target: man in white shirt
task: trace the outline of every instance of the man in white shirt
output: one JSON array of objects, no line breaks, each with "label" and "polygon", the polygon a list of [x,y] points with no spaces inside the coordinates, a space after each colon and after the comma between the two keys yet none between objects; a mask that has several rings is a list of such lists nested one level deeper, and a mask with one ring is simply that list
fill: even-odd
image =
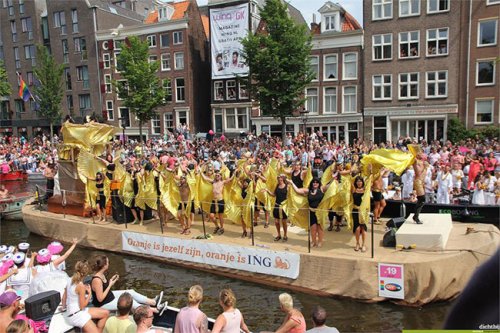
[{"label": "man in white shirt", "polygon": [[449,165],[444,166],[444,171],[439,171],[437,177],[438,184],[437,197],[437,203],[442,204],[450,204],[450,199],[453,188],[453,181],[452,176],[450,172],[451,169]]}]

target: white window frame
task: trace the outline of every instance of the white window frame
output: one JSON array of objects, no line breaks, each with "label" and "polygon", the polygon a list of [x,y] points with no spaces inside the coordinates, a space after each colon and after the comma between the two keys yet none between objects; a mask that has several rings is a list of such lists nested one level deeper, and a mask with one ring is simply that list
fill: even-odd
[{"label": "white window frame", "polygon": [[118,69],[118,57],[121,52],[114,52],[114,65],[115,73],[120,73],[120,71]]},{"label": "white window frame", "polygon": [[174,117],[172,113],[170,112],[166,112],[163,116],[164,126],[164,130],[165,132],[170,129],[172,129],[173,130],[175,128],[174,123]]},{"label": "white window frame", "polygon": [[[350,85],[346,86],[343,86],[342,89],[342,113],[353,114],[353,113],[357,113],[357,102],[358,104],[357,95],[357,86],[355,85]],[[345,95],[346,96],[347,96],[345,92],[346,88],[354,88],[354,100],[355,104],[354,111],[346,111]],[[348,96],[353,96],[351,95],[350,95]]]},{"label": "white window frame", "polygon": [[340,23],[339,14],[337,13],[328,13],[330,14],[323,15],[323,18],[324,24],[322,24],[323,32],[334,31],[340,31]]},{"label": "white window frame", "polygon": [[[421,0],[399,0],[399,17],[406,17],[419,16],[421,11]],[[404,15],[404,14],[401,13],[402,3],[403,3],[406,2],[408,3],[409,14]],[[416,2],[418,5],[418,12],[414,13],[411,13],[412,3],[412,2]]]},{"label": "white window frame", "polygon": [[[162,86],[165,90],[166,95],[165,96],[165,102],[171,102],[173,99],[172,80],[167,79],[163,79],[162,82]],[[167,96],[170,96],[170,100],[166,99],[169,97]]]},{"label": "white window frame", "polygon": [[[109,121],[113,121],[114,119],[114,101],[112,100],[106,100],[106,104],[107,120]],[[110,107],[111,104],[111,109]],[[111,118],[110,116],[111,114]]]},{"label": "white window frame", "polygon": [[111,58],[110,53],[103,53],[103,68],[105,69],[109,69],[111,66]]},{"label": "white window frame", "polygon": [[[186,100],[186,80],[183,78],[175,78],[175,92],[176,90],[175,99],[176,103],[184,103]],[[184,99],[178,99],[179,95],[178,91],[179,87],[183,87],[183,91]],[[178,80],[180,80],[180,79],[184,80],[184,86],[178,86]]]},{"label": "white window frame", "polygon": [[[236,80],[227,80],[226,83],[226,99],[229,100],[236,100],[237,94],[237,85]],[[234,89],[234,96],[232,97],[230,97],[230,92],[229,94],[230,89]]]},{"label": "white window frame", "polygon": [[[330,87],[324,87],[323,90],[323,113],[326,114],[334,114],[338,113],[338,91],[337,87],[333,86],[328,86]],[[326,102],[327,98],[331,98],[331,96],[334,96],[335,103],[331,104],[334,108],[334,110],[327,110],[326,107],[327,103]],[[327,90],[332,88],[335,93],[333,94],[327,95]]]},{"label": "white window frame", "polygon": [[[184,52],[175,52],[174,55],[174,66],[175,70],[183,70],[185,68],[184,57]],[[182,62],[182,66],[178,66],[177,58],[180,54],[182,57],[180,58]]]},{"label": "white window frame", "polygon": [[[476,62],[476,86],[493,86],[495,85],[496,67],[496,62],[494,58],[490,59],[477,59]],[[484,62],[488,62],[493,64],[493,77],[492,82],[488,83],[479,83],[479,63],[483,63]]]},{"label": "white window frame", "polygon": [[[122,111],[122,110],[127,109],[128,111],[128,122],[129,126],[124,127],[127,128],[131,127],[132,123],[131,122],[131,112],[129,108],[122,106],[123,107],[118,107],[119,117],[119,118],[123,118]],[[123,120],[120,120],[119,123],[120,126],[118,126],[123,128]]]},{"label": "white window frame", "polygon": [[[164,53],[162,54],[161,55],[161,71],[170,71],[171,69],[171,58],[170,53]],[[164,66],[164,62],[167,61],[167,65],[169,66]]]},{"label": "white window frame", "polygon": [[[236,107],[232,107],[224,109],[224,121],[225,127],[226,129],[235,130],[247,129],[248,127],[249,116],[248,112],[248,108]],[[245,124],[241,124],[244,126],[239,126],[238,116],[245,116]],[[234,117],[234,127],[229,127],[228,124],[229,122],[227,121],[228,117]],[[239,111],[243,111],[244,109],[244,114]]]},{"label": "white window frame", "polygon": [[[151,134],[156,135],[161,135],[161,116],[157,113],[153,115],[151,119]],[[159,128],[159,132],[155,132],[154,128]],[[154,123],[155,121],[159,123],[157,124],[160,126],[155,126]]]},{"label": "white window frame", "polygon": [[[392,100],[392,74],[377,74],[372,76],[372,100],[375,101],[388,101]],[[380,97],[376,97],[375,94],[375,90],[376,86],[380,88]],[[385,91],[388,86],[390,95],[389,97],[385,97]],[[380,83],[375,83],[375,81],[376,77],[380,77]],[[390,78],[390,82],[388,83],[384,82],[386,77]]]},{"label": "white window frame", "polygon": [[[247,85],[243,83],[239,82],[238,83],[238,95],[239,99],[249,99],[249,91]],[[246,95],[245,97],[242,93],[242,91],[246,91]]]},{"label": "white window frame", "polygon": [[[419,78],[420,80],[419,72],[411,72],[407,73],[399,73],[398,78],[398,99],[401,100],[418,100],[419,96]],[[408,96],[405,97],[401,96],[401,87],[406,85]],[[411,96],[411,86],[416,84],[417,90],[417,95],[415,96]],[[402,83],[401,79],[402,74],[403,75],[407,75],[407,81]],[[411,80],[411,76],[416,74],[417,76],[416,82]]]},{"label": "white window frame", "polygon": [[[449,53],[450,44],[449,39],[449,28],[447,27],[443,27],[441,28],[427,29],[426,32],[426,56],[429,57],[447,56]],[[436,52],[433,54],[429,53],[429,42],[433,42],[431,41],[435,41],[436,45]],[[446,41],[446,53],[440,53],[439,49],[439,45],[442,41]],[[439,32],[442,30],[446,30],[446,39],[440,37]],[[431,31],[435,31],[436,38],[430,38],[429,36]]]},{"label": "white window frame", "polygon": [[[342,79],[345,80],[356,80],[358,77],[358,53],[356,52],[345,52],[347,53],[343,53],[343,57],[342,74]],[[355,77],[347,77],[346,74],[346,56],[351,55],[355,55],[355,62],[354,60],[355,66],[355,70],[356,74]]]},{"label": "white window frame", "polygon": [[492,5],[500,5],[500,0],[487,0],[486,6],[487,4],[487,6]]},{"label": "white window frame", "polygon": [[150,54],[148,57],[148,63],[150,64],[154,62],[158,61],[158,58],[156,54]]},{"label": "white window frame", "polygon": [[173,34],[173,45],[178,45],[183,44],[183,32],[181,31],[174,31]]},{"label": "white window frame", "polygon": [[[323,80],[326,81],[338,81],[338,54],[334,53],[330,54],[325,54],[323,58],[323,76],[324,74]],[[334,63],[335,73],[335,77],[333,78],[328,78],[327,75],[327,71],[326,66],[329,65],[333,65]],[[333,57],[335,58],[335,62],[331,63],[328,63],[327,60],[328,57]]]},{"label": "white window frame", "polygon": [[120,97],[119,93],[118,86],[123,85],[121,82],[125,82],[125,85],[127,85],[127,80],[125,79],[119,79],[121,80],[116,80],[117,83],[115,91],[116,91],[117,100],[122,100],[124,99]]},{"label": "white window frame", "polygon": [[[309,114],[318,114],[319,110],[319,88],[317,87],[306,87],[305,92],[305,107],[309,112]],[[316,104],[315,110],[313,110],[310,106],[311,101],[310,101],[309,97],[314,98],[315,98]],[[308,94],[308,90],[315,91],[316,91],[316,94]]]},{"label": "white window frame", "polygon": [[[319,63],[319,56],[309,56],[309,65],[311,70],[314,65],[316,66],[316,76],[311,80],[314,81],[318,81],[319,79],[320,72]],[[313,59],[316,60],[316,64],[314,64],[312,62]],[[314,73],[314,71],[311,71],[312,72]]]},{"label": "white window frame", "polygon": [[153,48],[157,47],[156,35],[152,34],[154,35],[149,35],[146,37],[148,44],[149,48]]},{"label": "white window frame", "polygon": [[[477,35],[477,47],[488,47],[497,45],[498,41],[498,16],[497,18],[487,19],[483,19],[478,22]],[[494,43],[488,44],[481,44],[481,23],[488,22],[490,21],[494,21],[495,23],[495,30],[494,28],[495,34],[495,39]]]},{"label": "white window frame", "polygon": [[111,74],[106,74],[104,75],[105,93],[112,93],[112,81]]},{"label": "white window frame", "polygon": [[[372,38],[372,61],[383,61],[392,60],[393,56],[393,52],[392,48],[393,42],[393,36],[392,32],[387,34],[381,34],[373,35]],[[390,56],[389,58],[385,58],[383,57],[384,53],[384,47],[388,45],[390,45],[391,50],[390,52]],[[378,59],[375,58],[375,47],[379,47],[381,48],[381,52],[382,58]],[[377,37],[380,36],[381,40],[381,44],[376,44],[375,42],[375,38]],[[390,43],[386,43],[385,40],[385,36],[390,36]]]},{"label": "white window frame", "polygon": [[[399,56],[398,54],[399,59],[412,59],[419,58],[420,56],[421,51],[420,38],[420,31],[416,30],[418,31],[410,31],[400,32],[398,35],[398,50]],[[410,55],[411,45],[416,43],[417,45],[417,54],[416,56],[412,56]],[[407,46],[407,50],[408,54],[406,57],[402,57],[401,54],[401,49],[404,44],[408,45]],[[407,40],[408,41],[403,42],[401,41],[404,34],[406,34]],[[412,39],[412,34],[416,32],[417,34],[417,38],[416,40]]]},{"label": "white window frame", "polygon": [[438,2],[437,5],[439,7],[439,0],[427,0],[427,14],[433,14],[444,13],[450,11],[451,4],[451,0],[447,0],[448,2],[448,9],[444,10],[439,10],[439,8],[436,10],[437,11],[431,11],[430,6],[431,1],[436,1]]},{"label": "white window frame", "polygon": [[[495,102],[494,98],[479,98],[475,100],[474,107],[474,124],[477,125],[493,124],[494,114],[495,116],[495,109],[494,111],[495,106]],[[487,122],[478,122],[477,119],[477,114],[478,116],[477,110],[477,106],[478,102],[487,102],[488,100],[491,104],[491,121]]]},{"label": "white window frame", "polygon": [[[170,43],[170,37],[168,33],[162,33],[164,34],[160,34],[160,48],[165,48],[169,47]],[[167,37],[167,43],[168,41],[167,45],[163,45],[163,41],[162,36],[163,36],[166,35]]]},{"label": "white window frame", "polygon": [[[393,17],[393,0],[373,0],[372,5],[372,21],[383,20],[392,19]],[[376,19],[375,14],[375,6],[381,6],[381,17]],[[384,9],[385,5],[389,5],[390,3],[390,9],[391,13],[390,16],[387,16]]]},{"label": "white window frame", "polygon": [[[440,71],[431,71],[425,72],[425,97],[426,99],[430,99],[447,98],[448,96],[448,72],[447,70],[444,70]],[[432,82],[435,86],[435,92],[438,93],[439,89],[439,83],[444,81],[442,79],[439,79],[439,73],[442,72],[446,73],[446,79],[444,80],[445,84],[446,91],[445,95],[439,95],[429,96],[428,93],[428,84]],[[431,81],[428,80],[428,74],[430,73],[435,73],[435,80]]]},{"label": "white window frame", "polygon": [[77,33],[79,32],[78,19],[78,14],[77,9],[73,8],[72,10],[71,8],[72,27],[72,31],[73,33]]},{"label": "white window frame", "polygon": [[[214,100],[217,101],[223,101],[224,99],[224,82],[222,81],[214,81]],[[219,89],[220,91],[221,89],[222,96],[220,97],[219,98],[217,93]]]}]

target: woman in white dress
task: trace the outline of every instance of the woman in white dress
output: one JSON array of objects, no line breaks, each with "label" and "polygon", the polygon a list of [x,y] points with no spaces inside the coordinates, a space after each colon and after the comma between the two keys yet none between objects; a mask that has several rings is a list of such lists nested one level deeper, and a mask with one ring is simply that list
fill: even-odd
[{"label": "woman in white dress", "polygon": [[[104,327],[107,319],[109,316],[109,311],[101,308],[87,308],[91,298],[91,286],[83,283],[83,280],[91,271],[89,264],[86,260],[84,261],[78,261],[75,266],[75,271],[72,277],[68,281],[66,289],[63,297],[62,304],[67,309],[68,321],[71,325],[81,328],[86,333],[102,333]],[[97,320],[97,324],[94,323],[93,319]]]},{"label": "woman in white dress", "polygon": [[484,182],[484,177],[480,172],[476,177],[475,181],[474,182],[474,190],[472,200],[472,204],[479,205],[484,205],[485,203],[485,195],[484,190],[485,190],[487,186]]}]

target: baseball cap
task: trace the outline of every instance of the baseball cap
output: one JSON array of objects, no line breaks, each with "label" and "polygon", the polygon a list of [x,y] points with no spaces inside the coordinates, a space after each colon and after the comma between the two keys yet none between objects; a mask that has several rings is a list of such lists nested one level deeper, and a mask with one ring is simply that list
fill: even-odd
[{"label": "baseball cap", "polygon": [[17,292],[11,291],[7,291],[0,295],[0,307],[6,307],[10,306],[16,301],[21,299],[22,298],[15,293]]}]

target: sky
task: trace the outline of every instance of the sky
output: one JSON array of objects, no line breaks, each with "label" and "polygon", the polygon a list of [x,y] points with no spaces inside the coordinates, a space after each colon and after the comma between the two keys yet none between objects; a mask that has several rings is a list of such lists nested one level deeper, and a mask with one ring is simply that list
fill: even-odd
[{"label": "sky", "polygon": [[[320,22],[320,15],[317,11],[328,1],[326,0],[288,0],[288,2],[299,10],[302,14],[307,23],[311,23],[312,21],[313,14],[316,14],[316,22]],[[362,8],[362,4],[363,0],[331,0],[332,3],[337,3],[343,6],[344,9],[356,18],[361,25],[363,25]],[[207,0],[197,0],[199,6],[207,4]]]}]

